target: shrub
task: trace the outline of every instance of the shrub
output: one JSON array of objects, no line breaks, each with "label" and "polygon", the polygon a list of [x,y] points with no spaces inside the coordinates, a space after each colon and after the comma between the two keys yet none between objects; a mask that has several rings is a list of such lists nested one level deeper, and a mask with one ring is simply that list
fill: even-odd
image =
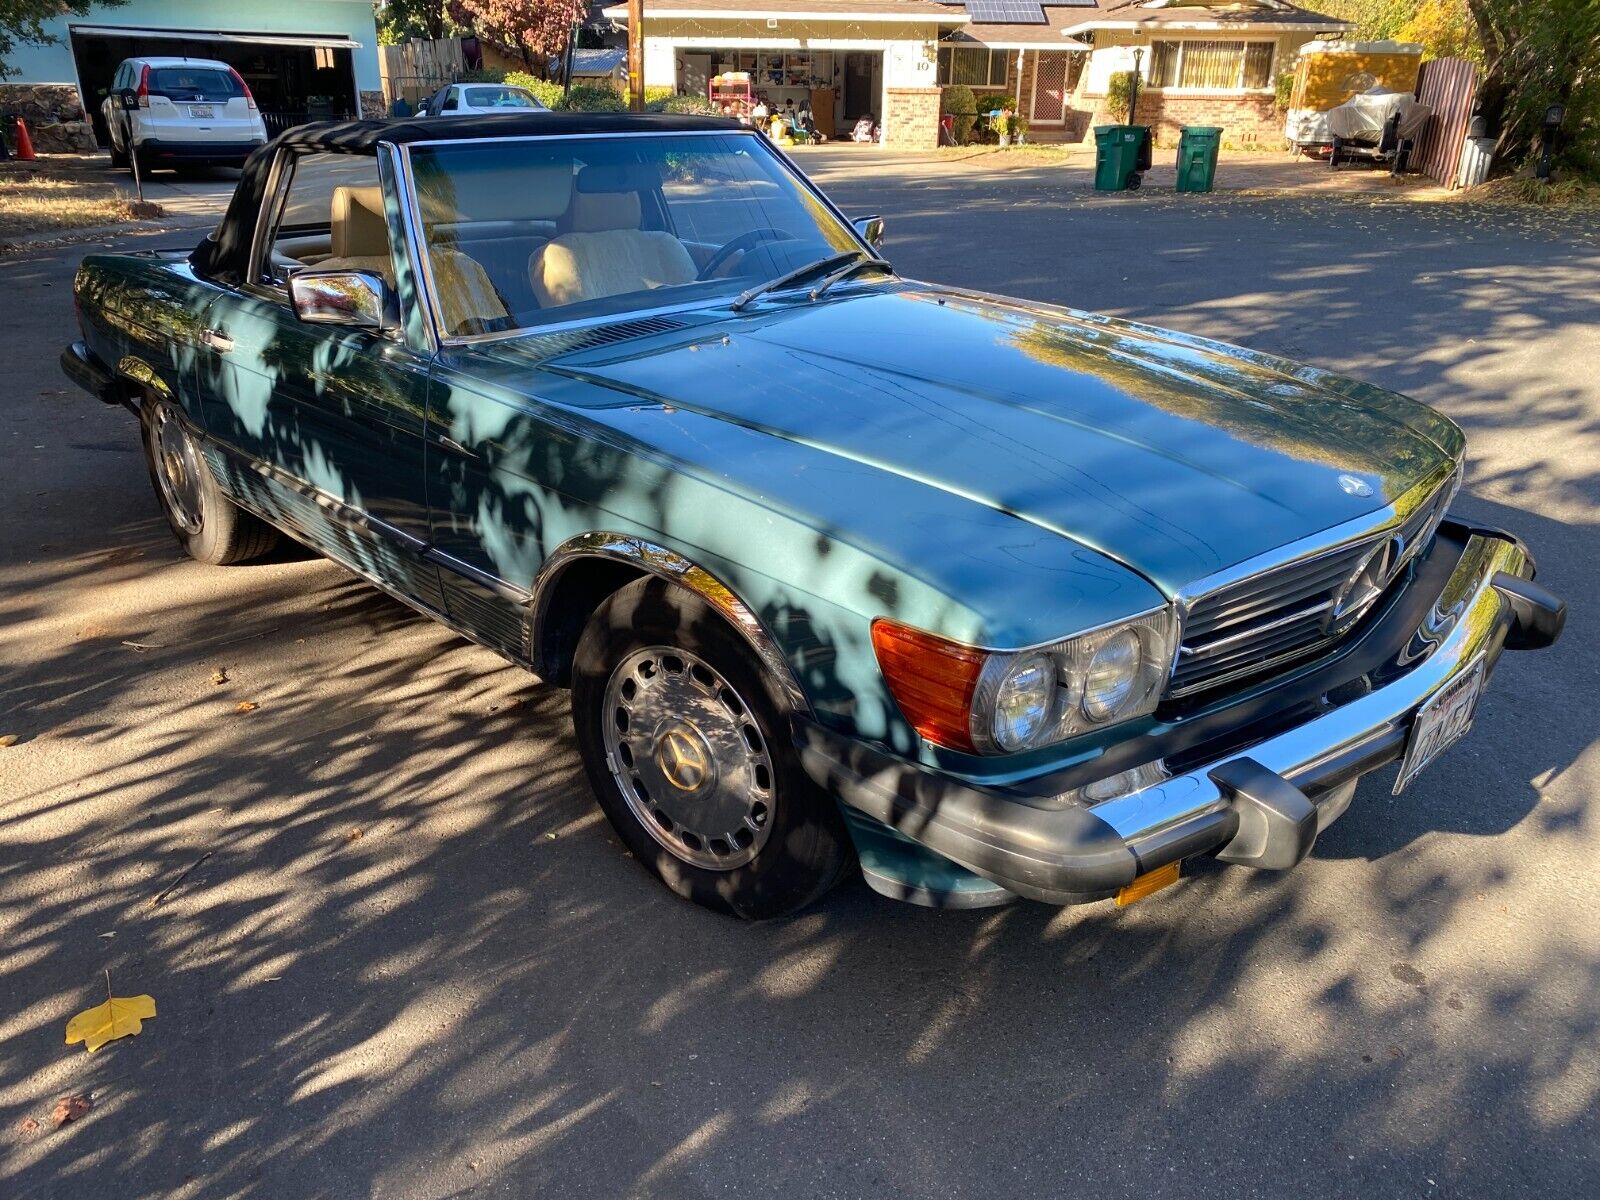
[{"label": "shrub", "polygon": [[1275,80],[1275,107],[1280,112],[1286,112],[1290,106],[1294,86],[1295,72],[1289,71],[1280,73]]},{"label": "shrub", "polygon": [[628,105],[622,96],[613,88],[605,86],[575,85],[565,98],[558,97],[558,103],[550,106],[568,111],[609,112],[627,111]]},{"label": "shrub", "polygon": [[476,83],[501,83],[506,82],[506,71],[498,68],[479,68],[470,70],[463,74],[459,82]]},{"label": "shrub", "polygon": [[673,113],[697,115],[720,115],[720,111],[705,95],[691,94],[672,94],[668,88],[668,95],[651,100],[647,97],[646,110],[652,112]]},{"label": "shrub", "polygon": [[644,88],[644,100],[647,111],[660,111],[651,106],[673,97],[676,93],[675,88],[663,85],[651,85]]},{"label": "shrub", "polygon": [[550,109],[560,108],[563,95],[562,85],[539,78],[525,71],[504,72],[503,82],[509,85],[525,88]]},{"label": "shrub", "polygon": [[977,112],[983,114],[998,110],[1010,108],[1014,109],[1016,103],[1015,96],[1009,93],[1000,91],[974,93],[974,99]]},{"label": "shrub", "polygon": [[1116,72],[1111,75],[1108,84],[1106,96],[1107,108],[1117,124],[1130,124],[1134,76],[1132,72]]},{"label": "shrub", "polygon": [[966,144],[969,140],[975,123],[978,110],[972,90],[967,85],[954,84],[944,87],[941,99],[942,112],[952,117],[952,131],[956,144]]}]

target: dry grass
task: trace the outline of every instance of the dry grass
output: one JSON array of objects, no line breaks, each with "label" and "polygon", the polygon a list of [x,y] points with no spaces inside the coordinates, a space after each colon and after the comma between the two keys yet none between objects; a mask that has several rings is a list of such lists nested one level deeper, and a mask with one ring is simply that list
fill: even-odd
[{"label": "dry grass", "polygon": [[112,182],[93,176],[73,164],[42,161],[28,163],[11,162],[0,164],[0,237],[49,232],[164,217],[164,209],[152,202],[139,202],[126,197]]},{"label": "dry grass", "polygon": [[1526,205],[1574,210],[1600,210],[1600,185],[1575,178],[1570,178],[1554,183],[1527,176],[1513,176],[1492,180],[1462,193],[1462,198],[1470,202],[1500,205]]}]

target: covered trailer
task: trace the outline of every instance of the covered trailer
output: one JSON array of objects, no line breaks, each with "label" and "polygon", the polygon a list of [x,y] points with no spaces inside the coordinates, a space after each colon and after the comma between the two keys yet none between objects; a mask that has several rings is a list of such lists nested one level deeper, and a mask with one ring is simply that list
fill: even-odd
[{"label": "covered trailer", "polygon": [[1386,91],[1414,93],[1417,85],[1423,48],[1416,44],[1391,42],[1353,42],[1332,40],[1307,42],[1296,65],[1284,134],[1295,150],[1331,146],[1333,138],[1327,122],[1327,112],[1374,88]]}]

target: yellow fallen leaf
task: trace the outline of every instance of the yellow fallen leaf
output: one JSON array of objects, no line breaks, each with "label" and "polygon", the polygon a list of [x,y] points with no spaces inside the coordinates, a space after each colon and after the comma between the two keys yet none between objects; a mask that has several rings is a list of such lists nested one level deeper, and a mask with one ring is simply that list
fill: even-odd
[{"label": "yellow fallen leaf", "polygon": [[156,1016],[156,1002],[148,994],[131,997],[111,997],[105,1002],[75,1016],[68,1022],[66,1030],[66,1044],[85,1041],[87,1051],[92,1052],[108,1042],[126,1036],[136,1035],[142,1031],[142,1021]]},{"label": "yellow fallen leaf", "polygon": [[242,701],[235,706],[235,712],[243,714],[255,711],[259,706],[255,701]]},{"label": "yellow fallen leaf", "polygon": [[0,735],[0,748],[8,748],[18,743],[18,735],[10,734]]}]

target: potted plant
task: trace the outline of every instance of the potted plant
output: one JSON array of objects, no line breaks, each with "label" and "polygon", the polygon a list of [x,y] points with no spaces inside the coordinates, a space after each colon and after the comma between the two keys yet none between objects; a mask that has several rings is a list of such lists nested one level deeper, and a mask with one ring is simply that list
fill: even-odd
[{"label": "potted plant", "polygon": [[1013,124],[1016,118],[1012,109],[1008,106],[1002,108],[996,127],[1000,147],[1007,147],[1012,144]]},{"label": "potted plant", "polygon": [[1021,114],[1015,114],[1009,120],[1009,127],[1013,145],[1023,145],[1029,126],[1029,120]]}]

